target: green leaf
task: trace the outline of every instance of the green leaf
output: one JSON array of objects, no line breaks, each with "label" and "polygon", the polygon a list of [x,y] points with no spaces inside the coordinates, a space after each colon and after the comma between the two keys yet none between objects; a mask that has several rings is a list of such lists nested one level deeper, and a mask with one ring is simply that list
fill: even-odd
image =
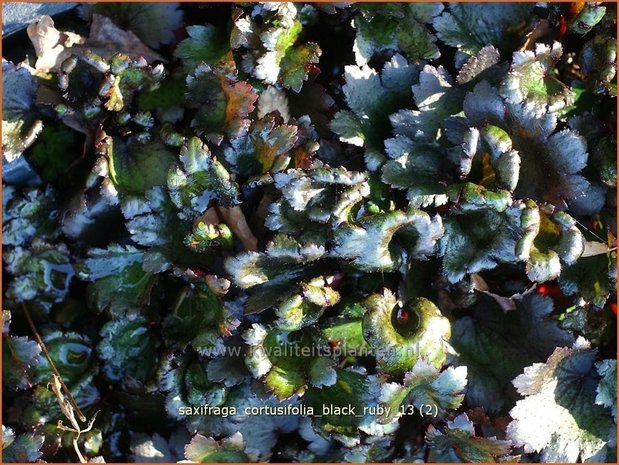
[{"label": "green leaf", "polygon": [[402,384],[394,383],[387,383],[382,385],[381,402],[391,409],[380,418],[383,422],[397,418],[402,415],[401,407],[407,408],[408,405],[413,405],[418,412],[425,406],[436,406],[438,417],[443,417],[449,414],[448,411],[458,409],[463,402],[467,381],[467,368],[463,366],[455,368],[449,366],[443,373],[435,366],[429,364],[420,357],[410,371],[406,373]]},{"label": "green leaf", "polygon": [[609,297],[611,290],[615,289],[616,283],[616,266],[614,254],[600,254],[595,256],[585,257],[580,257],[574,265],[565,268],[559,278],[559,284],[563,292],[567,295],[571,295],[576,294],[591,303],[599,307],[603,307]]},{"label": "green leaf", "polygon": [[359,13],[352,22],[357,31],[354,48],[357,65],[366,65],[372,57],[385,52],[395,53],[400,52],[411,62],[423,59],[437,59],[441,54],[435,43],[436,39],[432,33],[424,25],[432,22],[433,18],[442,12],[444,6],[440,3],[425,3],[421,4],[409,4],[395,5],[391,8],[376,9],[363,4],[359,5]]},{"label": "green leaf", "polygon": [[497,193],[487,191],[480,186],[466,183],[460,192],[460,207],[445,215],[444,223],[445,233],[439,242],[440,254],[443,258],[443,269],[448,280],[453,283],[458,282],[467,274],[495,268],[499,263],[516,262],[515,249],[521,209],[518,205],[508,206],[511,202],[509,194],[503,190]]},{"label": "green leaf", "polygon": [[525,231],[524,235],[518,242],[516,252],[520,260],[525,260],[527,275],[531,281],[544,282],[557,278],[561,274],[562,264],[570,265],[574,264],[584,251],[584,239],[576,225],[576,221],[570,216],[562,212],[557,212],[551,216],[542,210],[533,202],[528,200],[521,216],[521,226]]},{"label": "green leaf", "polygon": [[49,241],[56,239],[59,233],[58,228],[58,211],[55,207],[55,192],[50,186],[45,189],[25,189],[20,191],[10,186],[2,185],[2,191],[3,211],[2,242],[4,246],[27,246],[36,238]]},{"label": "green leaf", "polygon": [[613,323],[614,316],[603,310],[603,309],[588,303],[583,299],[579,298],[576,305],[567,308],[559,317],[561,328],[579,335],[598,344],[605,344],[611,333],[610,328]]},{"label": "green leaf", "polygon": [[242,289],[256,288],[250,294],[245,306],[246,312],[251,313],[261,311],[293,294],[302,279],[309,279],[320,275],[320,271],[312,264],[324,256],[325,252],[324,247],[313,243],[301,244],[295,240],[285,235],[277,235],[271,243],[267,244],[266,253],[249,252],[228,258],[225,262],[225,266],[234,283]]},{"label": "green leaf", "polygon": [[601,21],[606,12],[606,7],[598,3],[589,2],[583,4],[579,12],[571,20],[569,26],[569,31],[578,34],[585,34],[590,31],[593,27]]},{"label": "green leaf", "polygon": [[3,344],[3,380],[10,389],[18,390],[30,388],[31,384],[29,377],[30,368],[38,362],[38,355],[41,350],[37,342],[30,340],[26,337],[9,336]]},{"label": "green leaf", "polygon": [[[617,159],[615,147],[617,143],[614,136],[610,133],[600,119],[591,113],[583,113],[571,117],[567,121],[570,128],[582,135],[586,139],[589,152],[589,166],[594,167],[599,174],[600,181],[605,185],[609,187],[617,187]],[[604,204],[604,200],[599,198],[593,203],[597,203],[594,210],[589,207],[587,214],[597,214]],[[586,203],[591,203],[592,199],[586,199]]]},{"label": "green leaf", "polygon": [[218,442],[212,438],[197,434],[185,448],[185,457],[188,461],[203,463],[230,463],[247,462],[251,460],[244,451],[243,436],[240,432],[233,435]]},{"label": "green leaf", "polygon": [[[412,209],[407,213],[396,211],[363,217],[356,223],[344,223],[334,232],[334,242],[335,246],[332,252],[335,256],[350,260],[354,266],[364,271],[392,271],[398,268],[403,262],[406,253],[415,258],[424,258],[434,252],[437,240],[443,235],[443,228],[439,216],[432,217],[421,210]],[[403,248],[397,247],[392,239],[400,230],[405,240],[409,244],[408,252],[404,252]],[[409,243],[408,238],[414,239]]]},{"label": "green leaf", "polygon": [[[381,426],[376,423],[376,418],[364,411],[364,407],[376,407],[379,393],[378,384],[376,377],[344,369],[337,369],[337,383],[320,388],[309,388],[305,394],[302,402],[307,406],[312,407],[316,415],[312,419],[312,423],[317,430],[334,437],[345,444],[352,445],[359,443],[359,430],[371,432],[370,434],[383,434],[396,428],[392,426]],[[354,408],[352,412],[343,413],[335,410],[350,407]]]},{"label": "green leaf", "polygon": [[3,92],[2,99],[2,135],[3,157],[9,164],[20,158],[22,152],[32,145],[43,128],[43,124],[38,118],[34,108],[35,98],[38,85],[25,67],[17,67],[3,58],[2,63],[2,85],[4,89],[10,89],[11,91]]},{"label": "green leaf", "polygon": [[596,394],[595,403],[611,409],[611,412],[616,424],[617,414],[616,398],[617,386],[617,363],[616,359],[607,359],[595,364],[598,374],[602,377],[596,389]]},{"label": "green leaf", "polygon": [[[265,460],[270,456],[280,437],[295,430],[298,424],[298,417],[290,414],[256,415],[244,415],[245,408],[255,412],[261,409],[269,409],[274,413],[278,407],[285,410],[288,405],[294,406],[298,405],[298,401],[293,400],[285,401],[279,401],[273,396],[266,396],[261,388],[256,393],[246,384],[227,390],[222,390],[220,385],[216,385],[207,391],[206,387],[198,385],[188,386],[189,377],[182,379],[174,378],[169,381],[179,384],[174,386],[174,393],[168,396],[169,407],[178,404],[180,397],[184,398],[186,392],[190,392],[195,400],[193,405],[199,407],[206,404],[230,409],[235,408],[237,413],[232,415],[231,410],[221,415],[196,415],[178,417],[186,423],[187,427],[209,432],[220,437],[241,433],[244,439],[245,451],[250,461]],[[178,416],[178,406],[167,409],[173,416]]]},{"label": "green leaf", "polygon": [[607,91],[612,95],[616,96],[616,86],[613,91],[613,81],[616,75],[616,66],[617,44],[613,37],[602,34],[597,34],[583,46],[579,56],[579,63],[591,86],[598,93]]},{"label": "green leaf", "polygon": [[221,163],[212,155],[208,146],[197,137],[192,137],[181,149],[180,160],[184,168],[177,167],[171,168],[168,174],[168,186],[171,200],[183,213],[188,218],[204,214],[212,200],[218,200],[222,206],[230,206],[238,203],[238,186],[230,180],[230,175]]},{"label": "green leaf", "polygon": [[45,440],[45,436],[32,433],[27,433],[16,436],[6,447],[4,442],[5,432],[5,428],[3,424],[3,451],[2,453],[3,461],[7,463],[19,463],[36,462],[43,454],[41,449]]},{"label": "green leaf", "polygon": [[402,110],[390,117],[396,135],[402,135],[410,138],[432,141],[436,139],[439,129],[445,118],[460,111],[462,95],[459,90],[453,87],[452,79],[448,72],[441,66],[437,68],[426,64],[419,75],[419,83],[412,86],[413,98],[418,109],[409,111]]},{"label": "green leaf", "polygon": [[460,177],[471,181],[475,181],[487,188],[508,189],[511,193],[517,187],[519,180],[521,159],[518,151],[514,150],[509,134],[499,127],[489,124],[479,130],[475,128],[470,128],[464,133],[460,163]]},{"label": "green leaf", "polygon": [[181,291],[171,313],[164,321],[165,333],[164,337],[170,346],[176,346],[183,350],[189,344],[199,353],[205,355],[212,349],[222,344],[222,337],[230,336],[240,323],[235,314],[227,305],[223,304],[220,300],[207,285],[198,282],[191,287]]},{"label": "green leaf", "polygon": [[69,285],[74,275],[74,270],[70,260],[69,250],[65,244],[51,244],[35,238],[28,248],[17,247],[3,251],[3,261],[7,271],[14,277],[6,291],[6,297],[17,302],[23,302],[34,301],[45,310],[49,311],[53,303],[62,302],[69,291]]},{"label": "green leaf", "polygon": [[606,185],[610,187],[616,187],[617,183],[617,165],[613,150],[617,142],[609,137],[605,137],[596,144],[591,144],[591,164],[596,167],[599,171],[601,181]]},{"label": "green leaf", "polygon": [[455,360],[455,365],[467,367],[469,383],[466,395],[467,404],[472,407],[483,407],[487,413],[500,413],[513,405],[515,394],[510,382],[527,365],[545,360],[552,352],[555,347],[573,343],[573,337],[567,332],[560,329],[556,322],[548,318],[553,310],[553,304],[550,298],[530,293],[517,302],[517,310],[505,312],[489,297],[484,297],[473,309],[473,315],[461,318],[452,324],[452,332],[451,345],[458,354]]},{"label": "green leaf", "polygon": [[302,228],[304,232],[301,237],[306,236],[311,240],[326,233],[324,225],[328,224],[336,226],[351,220],[356,208],[361,201],[370,194],[370,190],[367,176],[361,173],[347,170],[343,168],[316,167],[303,170],[299,169],[290,169],[284,172],[277,173],[273,176],[276,188],[281,191],[282,195],[281,199],[271,205],[269,209],[265,224],[271,230],[295,234]]},{"label": "green leaf", "polygon": [[106,61],[98,57],[102,62],[106,73],[109,69],[110,73],[105,76],[104,82],[99,91],[99,96],[108,99],[103,106],[108,110],[115,112],[126,111],[130,106],[136,94],[144,90],[149,90],[155,88],[159,81],[164,77],[163,70],[161,66],[154,67],[146,66],[146,62],[134,61],[127,55],[118,52],[109,59],[109,66]]},{"label": "green leaf", "polygon": [[247,131],[237,138],[232,139],[229,146],[224,149],[224,154],[227,162],[234,166],[239,174],[247,177],[261,174],[271,171],[277,171],[285,168],[289,163],[291,156],[290,152],[297,142],[298,127],[293,125],[279,124],[273,116],[267,115],[253,122]]},{"label": "green leaf", "polygon": [[464,132],[460,155],[460,164],[459,169],[461,178],[476,182],[486,188],[495,189],[506,189],[511,192],[517,187],[520,175],[520,168],[521,160],[517,151],[513,150],[511,138],[504,130],[496,126],[489,124],[480,130],[476,128],[469,128]]},{"label": "green leaf", "polygon": [[184,112],[185,93],[186,89],[185,80],[182,76],[169,76],[160,81],[156,88],[140,93],[137,98],[137,101],[140,111],[155,113],[161,122],[167,122],[174,123],[182,119]]},{"label": "green leaf", "polygon": [[411,86],[418,81],[418,66],[409,64],[401,55],[396,54],[385,66],[380,75],[367,65],[360,66],[345,66],[345,73],[346,84],[342,87],[348,105],[354,116],[349,112],[337,112],[330,128],[339,135],[342,141],[365,147],[366,151],[366,164],[371,171],[375,171],[384,160],[383,152],[383,140],[390,135],[391,129],[389,122],[389,115],[402,108],[402,102],[411,102]]},{"label": "green leaf", "polygon": [[204,222],[200,221],[193,229],[189,235],[185,239],[185,245],[190,249],[198,253],[203,252],[212,247],[218,247],[231,248],[234,243],[234,239],[231,230],[224,224],[205,224]]},{"label": "green leaf", "polygon": [[278,328],[285,331],[295,331],[307,326],[314,325],[320,319],[326,308],[336,305],[340,299],[340,294],[329,286],[333,281],[333,276],[327,277],[320,276],[300,285],[302,291],[283,301],[276,310],[276,314],[279,318],[275,323]]},{"label": "green leaf", "polygon": [[291,398],[295,394],[302,395],[310,382],[315,386],[331,385],[335,383],[333,368],[334,364],[317,354],[318,341],[313,333],[306,331],[290,332],[278,330],[268,330],[256,323],[242,335],[250,347],[245,357],[245,361],[254,378],[261,379],[265,385],[279,400]]},{"label": "green leaf", "polygon": [[519,393],[524,396],[509,413],[514,420],[507,426],[507,435],[516,446],[524,446],[525,452],[541,452],[541,460],[549,462],[605,461],[607,443],[615,436],[612,419],[608,410],[595,403],[598,376],[594,366],[596,351],[590,348],[586,341],[579,339],[572,348],[557,347],[545,363],[538,363],[528,367],[513,382]]},{"label": "green leaf", "polygon": [[245,345],[240,337],[232,336],[225,339],[223,349],[218,353],[212,353],[213,357],[208,364],[207,371],[208,379],[213,382],[220,383],[228,387],[236,386],[246,381],[250,374],[245,364],[243,356],[243,352]]},{"label": "green leaf", "polygon": [[81,153],[80,140],[76,132],[63,125],[49,125],[44,128],[31,150],[30,161],[45,182],[51,183],[57,185],[66,180],[67,170]]},{"label": "green leaf", "polygon": [[334,359],[325,357],[318,358],[311,364],[309,374],[311,385],[320,388],[324,386],[331,386],[335,384],[337,380],[336,366],[336,362]]},{"label": "green leaf", "polygon": [[216,65],[229,53],[230,49],[229,41],[220,29],[210,24],[196,25],[187,26],[186,30],[189,37],[180,42],[174,52],[174,56],[182,60],[184,69],[188,72],[192,72],[201,63],[205,63],[210,66]]},{"label": "green leaf", "polygon": [[256,60],[256,66],[252,73],[256,77],[263,80],[269,84],[276,84],[280,71],[279,66],[286,53],[294,44],[298,38],[302,30],[302,23],[296,20],[286,23],[282,23],[281,27],[273,27],[266,30],[259,36],[265,49],[265,53]]},{"label": "green leaf", "polygon": [[166,181],[166,173],[170,166],[174,164],[175,158],[173,152],[158,141],[152,141],[144,144],[131,139],[127,142],[116,136],[107,136],[99,152],[107,158],[110,179],[118,191],[123,194],[142,194],[146,191],[156,186],[165,185]]},{"label": "green leaf", "polygon": [[[535,109],[524,104],[509,105],[499,96],[499,92],[483,80],[465,98],[463,105],[464,112],[467,118],[466,123],[482,129],[490,125],[498,127],[506,133],[511,141],[511,149],[516,151],[520,159],[520,170],[515,194],[520,198],[528,198],[551,203],[558,206],[584,195],[591,184],[579,173],[586,167],[588,157],[586,143],[583,137],[573,131],[567,129],[554,133],[558,119],[551,113],[538,114]],[[503,177],[510,185],[515,177],[509,173],[514,171],[517,165],[508,162],[507,171]],[[497,141],[507,149],[507,138],[503,136]],[[550,171],[554,176],[547,176]]]},{"label": "green leaf", "polygon": [[553,75],[553,69],[556,63],[563,56],[563,50],[560,42],[554,42],[552,46],[537,43],[535,51],[518,51],[514,53],[511,67],[501,85],[500,94],[508,103],[523,103],[537,114],[543,114],[547,112],[556,112],[573,103],[573,95],[570,89]]},{"label": "green leaf", "polygon": [[215,434],[226,434],[227,417],[219,415],[194,415],[187,416],[183,415],[183,409],[207,405],[215,407],[230,407],[232,399],[232,392],[222,384],[211,381],[207,375],[208,358],[200,357],[190,351],[182,354],[166,353],[161,359],[161,366],[159,370],[159,388],[162,392],[167,394],[165,401],[165,409],[169,417],[184,421],[189,429],[208,429]]},{"label": "green leaf", "polygon": [[298,46],[289,48],[286,52],[280,63],[280,70],[278,80],[283,87],[294,90],[296,93],[300,92],[304,82],[308,79],[309,70],[317,63],[322,52],[319,46],[315,43],[299,44]]},{"label": "green leaf", "polygon": [[[260,46],[250,51],[244,58],[244,69],[267,84],[280,84],[284,87],[299,92],[304,82],[308,77],[308,71],[317,64],[322,51],[316,43],[297,43],[303,29],[302,23],[293,17],[297,15],[294,7],[284,14],[292,13],[283,20],[277,20],[272,23],[274,27],[267,28],[253,40],[261,42]],[[246,35],[251,31],[252,25],[248,28],[240,23],[245,20],[242,18],[236,22],[246,34],[245,41],[252,40]]]},{"label": "green leaf", "polygon": [[144,252],[132,246],[123,246],[112,244],[106,249],[90,249],[89,257],[76,266],[79,279],[93,282],[88,286],[88,297],[99,311],[108,309],[114,317],[122,317],[127,311],[137,309],[149,303],[152,289],[157,280],[156,274],[142,270],[142,262],[144,258]]},{"label": "green leaf", "polygon": [[237,136],[249,125],[249,120],[245,119],[254,109],[254,105],[258,97],[251,85],[245,81],[239,81],[236,76],[219,69],[212,69],[206,64],[200,64],[187,79],[187,91],[186,98],[188,107],[197,109],[191,125],[199,131],[205,133],[207,138],[219,144],[224,136],[232,137]]},{"label": "green leaf", "polygon": [[505,50],[526,33],[522,29],[518,35],[518,27],[522,27],[520,23],[528,19],[533,8],[532,4],[514,4],[505,5],[498,3],[481,4],[473,3],[457,3],[453,2],[449,4],[449,9],[445,11],[434,19],[433,24],[439,38],[449,46],[457,47],[459,51],[469,55],[474,55],[487,45],[492,45],[501,50]]},{"label": "green leaf", "polygon": [[330,346],[335,347],[334,352],[337,351],[344,355],[361,355],[364,353],[369,353],[369,346],[363,335],[363,325],[361,316],[365,313],[366,309],[359,304],[357,304],[362,310],[362,314],[355,318],[339,315],[338,317],[330,319],[324,321],[324,325],[321,331],[322,335],[326,340]]},{"label": "green leaf", "polygon": [[[175,455],[171,450],[167,440],[155,432],[152,436],[142,433],[133,433],[131,437],[130,449],[132,453],[132,460],[135,462],[170,462],[176,459]],[[171,443],[174,436],[174,432],[170,440]],[[187,439],[182,439],[183,443]]]},{"label": "green leaf", "polygon": [[[400,135],[385,141],[385,150],[390,159],[382,166],[382,181],[397,189],[406,189],[410,206],[418,208],[434,204],[438,206],[447,203],[446,184],[449,177],[445,174],[447,161],[446,155],[437,143],[418,142]],[[392,115],[392,120],[396,115]],[[400,112],[399,116],[404,112]]]},{"label": "green leaf", "polygon": [[464,63],[457,76],[456,80],[457,84],[462,85],[478,79],[485,74],[482,73],[487,70],[498,64],[500,60],[500,55],[498,50],[490,44],[481,48],[476,55],[470,57],[466,63]]},{"label": "green leaf", "polygon": [[32,385],[31,381],[32,369],[38,362],[39,356],[41,349],[38,343],[23,336],[14,336],[10,334],[9,327],[11,316],[11,312],[7,310],[3,312],[3,337],[2,366],[3,386],[11,390],[18,390],[30,388]]},{"label": "green leaf", "polygon": [[15,437],[13,430],[9,427],[2,425],[2,446],[3,450],[7,448],[14,441]]},{"label": "green leaf", "polygon": [[[24,412],[24,418],[26,422],[33,425],[37,423],[47,423],[49,427],[43,426],[39,431],[44,434],[53,441],[57,434],[56,424],[60,420],[66,422],[66,417],[60,408],[58,398],[52,390],[46,386],[49,382],[51,378],[51,371],[48,370],[46,378],[42,379],[32,392],[31,402]],[[93,375],[91,371],[88,376],[81,379],[78,384],[68,386],[75,401],[84,411],[88,412],[97,410],[97,405],[100,399],[100,394],[92,383]],[[92,435],[87,433],[85,440],[88,440]],[[96,430],[93,435],[98,434]]]},{"label": "green leaf", "polygon": [[355,146],[362,147],[365,145],[365,140],[364,127],[361,120],[356,117],[351,111],[338,111],[331,121],[330,126],[331,130],[340,136],[341,141]]},{"label": "green leaf", "polygon": [[149,327],[146,318],[139,316],[134,319],[125,318],[108,322],[102,328],[100,332],[102,339],[97,348],[100,356],[104,362],[102,371],[108,379],[114,381],[126,378],[131,378],[145,383],[156,368],[158,343]]},{"label": "green leaf", "polygon": [[[91,379],[98,372],[97,360],[93,345],[90,339],[84,335],[73,332],[54,331],[42,336],[44,342],[54,364],[63,377],[64,382],[70,387],[79,390],[97,390],[93,386],[89,386]],[[38,384],[47,383],[51,380],[52,372],[47,358],[41,357],[38,364],[34,368],[34,379]],[[54,394],[49,389],[42,389],[49,394],[49,398],[55,400],[52,402],[60,415],[60,410]]]},{"label": "green leaf", "polygon": [[[511,441],[499,440],[494,437],[486,438],[476,436],[474,426],[466,414],[458,415],[453,421],[448,421],[444,434],[431,424],[426,433],[426,439],[431,449],[431,456],[434,460],[442,461],[454,457],[464,462],[479,462],[484,463],[501,461],[501,457],[509,460],[508,455],[511,449]],[[433,454],[437,454],[439,456],[434,459]]]},{"label": "green leaf", "polygon": [[438,368],[445,362],[446,358],[451,331],[449,322],[432,302],[424,298],[416,298],[403,305],[398,305],[395,297],[388,289],[384,289],[382,294],[372,294],[364,304],[369,309],[363,319],[363,333],[375,355],[379,370],[391,374],[400,374],[410,370],[420,358]]},{"label": "green leaf", "polygon": [[149,248],[144,254],[142,265],[144,271],[159,273],[170,268],[172,264],[183,266],[191,266],[204,267],[209,265],[211,257],[208,253],[195,254],[185,246],[186,237],[191,233],[192,223],[185,218],[179,218],[179,213],[176,207],[169,198],[162,187],[156,187],[146,192],[145,197],[133,197],[124,201],[122,206],[123,214],[126,219],[126,227],[135,243]]}]

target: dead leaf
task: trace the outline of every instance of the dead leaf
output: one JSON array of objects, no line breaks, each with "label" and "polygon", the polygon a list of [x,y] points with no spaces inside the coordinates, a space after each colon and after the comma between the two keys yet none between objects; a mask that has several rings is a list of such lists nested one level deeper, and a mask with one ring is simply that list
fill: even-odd
[{"label": "dead leaf", "polygon": [[517,301],[520,301],[523,297],[531,292],[536,288],[536,284],[534,284],[523,292],[514,294],[508,297],[499,295],[488,291],[489,287],[485,280],[477,273],[473,273],[471,276],[471,281],[475,290],[479,291],[495,300],[495,301],[506,314],[509,311],[513,311],[517,309]]},{"label": "dead leaf", "polygon": [[220,224],[220,219],[214,207],[211,207],[206,210],[206,212],[194,221],[194,227],[198,225],[198,224],[202,222],[206,225],[211,224]]},{"label": "dead leaf", "polygon": [[231,208],[219,207],[218,209],[220,214],[224,221],[233,232],[242,242],[246,250],[251,251],[258,251],[258,243],[257,239],[253,234],[239,205]]},{"label": "dead leaf", "polygon": [[448,292],[443,289],[439,288],[437,292],[438,296],[438,306],[443,314],[443,315],[448,316],[453,314],[458,308],[456,304],[451,298]]},{"label": "dead leaf", "polygon": [[35,69],[42,73],[47,73],[51,71],[56,71],[62,62],[70,56],[72,46],[83,43],[85,39],[77,34],[69,32],[61,32],[55,28],[53,19],[49,16],[42,16],[39,20],[31,24],[27,28],[27,33],[34,47],[37,58]]},{"label": "dead leaf", "polygon": [[467,415],[471,421],[475,424],[482,426],[488,426],[499,430],[504,432],[511,419],[506,416],[500,416],[492,419],[488,417],[483,407],[477,407],[472,409],[467,412]]},{"label": "dead leaf", "polygon": [[206,275],[205,280],[209,288],[215,295],[220,296],[224,296],[228,291],[231,285],[230,281],[224,278],[219,278],[215,275]]},{"label": "dead leaf", "polygon": [[259,235],[267,233],[267,228],[264,226],[266,217],[267,217],[269,208],[273,201],[274,200],[272,195],[268,193],[265,193],[262,198],[258,206],[251,215],[250,220],[251,228],[259,234]]},{"label": "dead leaf", "polygon": [[606,243],[595,241],[586,241],[584,246],[584,250],[581,257],[588,257],[602,254],[606,254],[614,250],[610,248]]},{"label": "dead leaf", "polygon": [[97,14],[93,14],[90,34],[87,40],[79,47],[73,47],[73,52],[81,52],[89,50],[105,58],[109,58],[115,54],[121,52],[136,60],[142,57],[149,63],[156,61],[166,61],[158,54],[142,42],[133,32],[119,28],[108,18],[102,15]]},{"label": "dead leaf", "polygon": [[70,114],[63,117],[62,122],[67,126],[72,129],[85,135],[85,139],[83,147],[82,154],[81,158],[73,162],[72,166],[83,158],[91,147],[95,137],[95,129],[89,125],[86,119],[82,115]]},{"label": "dead leaf", "polygon": [[257,243],[257,239],[252,232],[240,207],[240,206],[229,208],[219,206],[217,207],[211,207],[195,221],[196,225],[201,222],[207,225],[215,225],[224,222],[230,229],[241,241],[246,250],[253,251],[258,251]]},{"label": "dead leaf", "polygon": [[541,20],[537,22],[531,32],[527,34],[525,42],[519,51],[532,50],[535,43],[540,39],[546,35],[550,30],[549,22],[545,19],[541,19]]},{"label": "dead leaf", "polygon": [[484,292],[489,290],[489,286],[488,285],[481,275],[477,273],[474,273],[470,275],[472,284],[476,290]]}]

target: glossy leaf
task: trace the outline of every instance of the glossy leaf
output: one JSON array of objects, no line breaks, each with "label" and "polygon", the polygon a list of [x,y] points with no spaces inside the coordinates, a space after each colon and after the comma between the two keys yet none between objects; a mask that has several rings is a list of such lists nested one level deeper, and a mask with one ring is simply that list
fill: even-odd
[{"label": "glossy leaf", "polygon": [[588,343],[581,339],[571,348],[563,347],[556,348],[546,362],[535,364],[526,368],[513,382],[519,393],[524,396],[509,413],[514,420],[507,428],[507,435],[517,446],[524,446],[525,452],[539,451],[543,461],[574,461],[578,459],[596,461],[603,461],[606,454],[606,446],[612,435],[612,419],[609,412],[595,402],[597,382],[597,373],[594,366],[595,350],[589,348]]}]

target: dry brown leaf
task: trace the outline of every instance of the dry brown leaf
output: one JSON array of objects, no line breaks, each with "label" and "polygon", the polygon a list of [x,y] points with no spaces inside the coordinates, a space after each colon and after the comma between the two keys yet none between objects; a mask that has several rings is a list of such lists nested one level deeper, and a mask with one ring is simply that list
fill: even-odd
[{"label": "dry brown leaf", "polygon": [[584,246],[584,250],[581,257],[588,257],[602,254],[606,254],[610,252],[615,249],[608,248],[610,247],[606,243],[595,241],[586,241]]},{"label": "dry brown leaf", "polygon": [[47,73],[51,71],[56,71],[60,65],[71,54],[70,47],[84,42],[84,38],[76,34],[69,32],[61,32],[55,28],[53,19],[49,16],[42,16],[39,20],[31,24],[27,28],[27,33],[34,47],[37,58],[35,69],[42,73]]},{"label": "dry brown leaf", "polygon": [[91,27],[89,36],[82,46],[73,48],[74,51],[84,51],[88,49],[105,58],[109,58],[116,53],[121,52],[127,55],[134,60],[142,57],[149,63],[156,61],[166,62],[163,58],[143,43],[133,32],[119,28],[108,18],[102,15],[97,14],[93,14]]},{"label": "dry brown leaf", "polygon": [[477,273],[471,274],[471,279],[474,289],[487,295],[495,300],[495,301],[505,313],[516,310],[517,306],[516,302],[520,300],[535,289],[536,285],[535,284],[521,293],[514,294],[508,297],[499,295],[488,291],[489,287],[485,280]]},{"label": "dry brown leaf", "polygon": [[476,273],[474,273],[470,275],[472,284],[476,290],[484,292],[489,290],[489,287],[487,283],[480,274]]},{"label": "dry brown leaf", "polygon": [[197,226],[201,222],[206,225],[213,224],[219,224],[221,220],[220,219],[214,207],[211,207],[206,210],[206,212],[194,221],[194,226]]},{"label": "dry brown leaf", "polygon": [[240,206],[229,208],[219,206],[208,208],[206,212],[195,221],[195,225],[201,222],[207,225],[211,224],[215,225],[224,222],[230,229],[241,241],[246,250],[253,251],[258,251],[257,243],[257,239],[252,232],[240,207]]},{"label": "dry brown leaf", "polygon": [[265,224],[265,220],[268,214],[268,210],[270,206],[274,200],[272,195],[268,193],[265,193],[256,209],[253,212],[250,217],[249,222],[253,231],[255,231],[260,235],[267,233],[268,229],[264,226]]},{"label": "dry brown leaf", "polygon": [[233,232],[242,242],[246,250],[253,251],[258,251],[258,243],[257,239],[253,234],[239,205],[231,208],[219,207],[219,212],[224,221]]},{"label": "dry brown leaf", "polygon": [[534,48],[534,44],[551,31],[549,23],[546,19],[542,19],[537,22],[532,30],[527,34],[525,42],[519,50],[520,51],[531,50]]},{"label": "dry brown leaf", "polygon": [[230,281],[224,278],[219,278],[215,275],[206,275],[204,278],[209,288],[215,295],[220,296],[224,296],[228,291],[231,285]]}]

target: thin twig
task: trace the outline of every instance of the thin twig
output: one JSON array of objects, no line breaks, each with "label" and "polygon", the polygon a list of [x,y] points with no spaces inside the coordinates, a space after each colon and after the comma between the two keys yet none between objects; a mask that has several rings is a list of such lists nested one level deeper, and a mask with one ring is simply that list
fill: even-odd
[{"label": "thin twig", "polygon": [[592,230],[586,226],[586,225],[581,222],[577,220],[575,220],[577,224],[578,224],[590,233],[601,241],[605,243],[607,243],[607,240],[601,237]]},{"label": "thin twig", "polygon": [[69,401],[82,422],[86,422],[87,418],[83,414],[79,408],[70,391],[64,382],[49,353],[46,346],[36,328],[25,303],[21,304],[31,329],[39,345],[49,364],[52,371],[57,377]]}]

